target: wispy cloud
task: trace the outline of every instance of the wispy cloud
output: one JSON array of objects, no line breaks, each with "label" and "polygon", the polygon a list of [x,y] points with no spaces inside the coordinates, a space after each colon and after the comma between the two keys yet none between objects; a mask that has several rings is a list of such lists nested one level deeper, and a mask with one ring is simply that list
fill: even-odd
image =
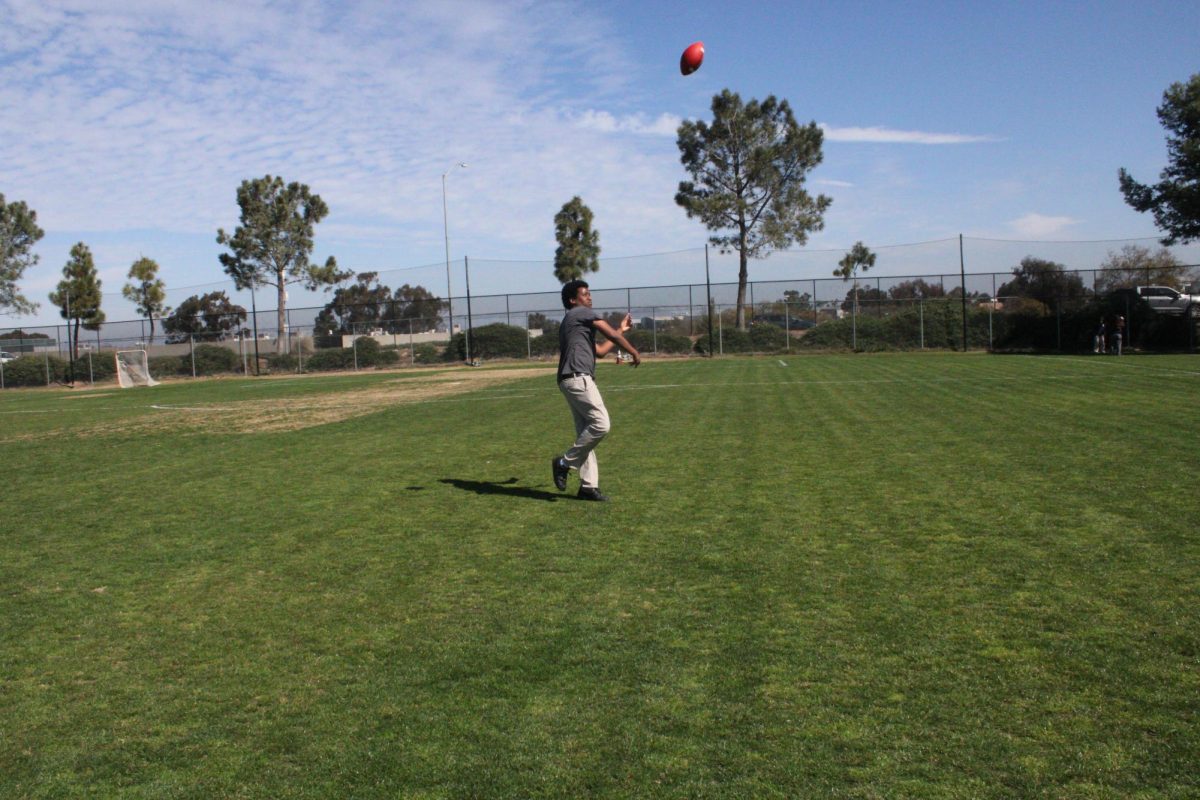
[{"label": "wispy cloud", "polygon": [[882,127],[838,127],[822,124],[820,126],[828,141],[843,142],[905,144],[944,145],[980,143],[1002,141],[1000,137],[985,135],[974,135],[900,130]]},{"label": "wispy cloud", "polygon": [[574,119],[575,124],[580,127],[605,133],[622,133],[643,134],[675,138],[683,118],[676,115],[664,113],[653,119],[648,119],[645,115],[637,114],[619,117],[608,112],[589,109],[577,115]]},{"label": "wispy cloud", "polygon": [[1079,224],[1080,220],[1065,216],[1050,216],[1034,213],[1030,213],[1009,222],[1009,226],[1015,234],[1025,237],[1036,238],[1057,235],[1070,226]]}]

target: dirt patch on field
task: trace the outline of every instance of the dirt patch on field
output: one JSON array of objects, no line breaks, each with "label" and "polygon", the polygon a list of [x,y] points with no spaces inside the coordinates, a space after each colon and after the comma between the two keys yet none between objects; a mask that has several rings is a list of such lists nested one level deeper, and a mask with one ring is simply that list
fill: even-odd
[{"label": "dirt patch on field", "polygon": [[495,370],[469,369],[420,377],[404,377],[367,387],[299,397],[256,399],[216,405],[155,405],[151,415],[130,421],[132,428],[160,430],[200,430],[211,433],[250,433],[295,430],[327,424],[373,413],[392,406],[449,399],[468,392],[492,390],[531,377],[545,377],[553,371],[552,367]]}]

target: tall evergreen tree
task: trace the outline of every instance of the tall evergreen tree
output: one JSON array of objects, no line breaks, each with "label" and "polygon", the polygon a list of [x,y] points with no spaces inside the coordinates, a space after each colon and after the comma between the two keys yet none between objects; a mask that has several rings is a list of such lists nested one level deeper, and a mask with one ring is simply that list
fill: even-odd
[{"label": "tall evergreen tree", "polygon": [[83,242],[79,242],[70,250],[70,258],[62,270],[63,278],[58,284],[56,290],[50,293],[50,301],[58,307],[62,318],[73,324],[72,347],[72,358],[78,358],[79,327],[97,331],[106,318],[101,308],[102,299],[101,285],[90,249]]},{"label": "tall evergreen tree", "polygon": [[586,273],[599,271],[599,232],[592,229],[594,214],[578,195],[569,200],[555,216],[555,234],[558,245],[555,255],[554,268],[555,277],[564,284],[572,280],[581,279]]},{"label": "tall evergreen tree", "polygon": [[1184,83],[1174,83],[1166,91],[1157,112],[1160,123],[1168,131],[1167,144],[1169,164],[1160,174],[1160,183],[1150,186],[1139,183],[1123,168],[1119,171],[1119,185],[1127,203],[1139,212],[1151,212],[1159,229],[1167,234],[1160,242],[1166,246],[1200,239],[1200,72]]},{"label": "tall evergreen tree", "polygon": [[294,182],[285,185],[281,178],[268,175],[260,179],[244,180],[237,191],[237,201],[241,211],[240,224],[232,235],[218,229],[217,243],[228,246],[231,252],[220,254],[219,260],[239,289],[263,285],[276,287],[277,293],[278,352],[287,352],[286,322],[287,286],[298,283],[311,290],[321,287],[329,288],[351,277],[353,273],[339,271],[334,257],[330,256],[322,267],[311,263],[309,258],[314,246],[314,228],[328,213],[328,205],[306,185]]},{"label": "tall evergreen tree", "polygon": [[859,293],[857,278],[859,271],[866,272],[875,265],[876,255],[860,241],[855,244],[839,262],[839,268],[833,271],[834,276],[841,277],[844,281],[853,280],[852,297],[852,348],[857,350],[856,333]]},{"label": "tall evergreen tree", "polygon": [[675,200],[692,217],[697,217],[712,231],[725,231],[709,238],[723,252],[738,251],[740,264],[735,324],[744,331],[748,260],[807,241],[808,233],[823,228],[823,215],[832,201],[823,195],[811,197],[804,187],[807,174],[821,162],[823,135],[815,122],[799,126],[787,101],[768,96],[764,101],[752,100],[745,104],[738,94],[726,89],[712,99],[713,122],[685,121],[679,126],[677,142],[682,162],[692,180],[681,182]]},{"label": "tall evergreen tree", "polygon": [[142,257],[132,264],[127,277],[137,283],[127,283],[122,289],[123,297],[134,303],[139,314],[148,320],[150,328],[149,342],[153,343],[155,332],[155,319],[164,316],[168,310],[165,306],[165,286],[163,281],[157,277],[159,266],[153,259]]},{"label": "tall evergreen tree", "polygon": [[44,232],[36,223],[36,213],[23,202],[6,203],[4,195],[0,192],[0,311],[7,309],[19,314],[33,312],[39,305],[26,299],[19,291],[18,282],[27,268],[38,263],[39,257],[31,252],[34,244],[44,236]]}]

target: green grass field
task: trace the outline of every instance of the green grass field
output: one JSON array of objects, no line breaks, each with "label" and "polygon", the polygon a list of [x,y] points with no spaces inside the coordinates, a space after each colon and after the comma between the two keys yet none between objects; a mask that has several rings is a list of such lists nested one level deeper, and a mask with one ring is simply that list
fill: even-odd
[{"label": "green grass field", "polygon": [[[1194,356],[1072,358],[929,354],[649,361],[637,370],[604,364],[599,377],[614,424],[598,453],[609,504],[584,503],[553,490],[547,461],[570,443],[571,418],[549,372],[488,384],[493,369],[173,383],[145,390],[19,390],[0,393],[3,510],[0,527],[0,797],[11,798],[583,798],[1194,798],[1200,795],[1200,447],[1195,436],[1200,360]],[[448,394],[421,390],[435,378],[452,379]]]}]

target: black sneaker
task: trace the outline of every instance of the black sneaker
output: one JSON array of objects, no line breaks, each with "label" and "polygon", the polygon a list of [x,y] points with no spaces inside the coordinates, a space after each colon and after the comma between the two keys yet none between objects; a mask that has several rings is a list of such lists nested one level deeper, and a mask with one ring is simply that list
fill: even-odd
[{"label": "black sneaker", "polygon": [[557,489],[561,491],[565,491],[569,472],[569,468],[565,462],[561,457],[554,457],[552,460],[552,474],[554,483]]},{"label": "black sneaker", "polygon": [[598,488],[581,487],[578,492],[577,498],[582,500],[602,502],[606,502],[611,499],[607,496],[602,494]]}]

